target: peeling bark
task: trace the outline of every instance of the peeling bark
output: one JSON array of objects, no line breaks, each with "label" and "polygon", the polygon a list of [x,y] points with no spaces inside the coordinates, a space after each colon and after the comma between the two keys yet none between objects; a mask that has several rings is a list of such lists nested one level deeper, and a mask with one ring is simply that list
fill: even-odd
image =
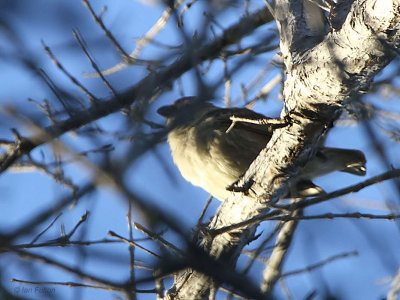
[{"label": "peeling bark", "polygon": [[[276,130],[266,148],[261,152],[240,181],[238,185],[242,187],[252,183],[247,195],[235,193],[222,204],[210,224],[209,229],[221,228],[266,213],[268,202],[276,202],[284,193],[290,180],[313,154],[320,138],[326,133],[340,114],[343,107],[357,94],[367,90],[375,75],[387,65],[396,55],[400,44],[400,5],[398,0],[377,0],[355,1],[346,17],[342,15],[346,10],[336,10],[337,18],[345,20],[338,32],[333,27],[321,41],[307,25],[307,11],[303,9],[302,0],[277,0],[274,7],[276,19],[280,33],[281,42],[280,46],[286,68],[286,79],[284,89],[285,106],[280,116],[291,120],[291,124],[284,128]],[[207,250],[210,256],[234,266],[243,247],[253,240],[257,225],[250,225],[221,234],[214,238],[205,237],[201,243],[201,247]],[[167,296],[172,299],[206,299],[214,283],[213,279],[194,270],[187,270],[175,278],[174,293]],[[266,279],[263,284],[272,290],[271,282]],[[273,278],[276,282],[276,277],[264,273],[264,278]]]}]

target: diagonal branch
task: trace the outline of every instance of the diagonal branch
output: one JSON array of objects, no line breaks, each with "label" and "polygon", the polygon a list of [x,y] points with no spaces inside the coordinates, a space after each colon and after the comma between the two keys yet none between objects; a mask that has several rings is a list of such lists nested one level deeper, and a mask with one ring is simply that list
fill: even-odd
[{"label": "diagonal branch", "polygon": [[[400,44],[400,12],[398,2],[389,0],[377,0],[355,1],[341,29],[327,34],[321,42],[316,43],[316,38],[310,43],[305,41],[314,34],[308,27],[301,0],[276,0],[275,15],[281,35],[281,49],[286,67],[287,77],[284,90],[285,106],[281,116],[292,120],[290,125],[275,131],[267,146],[259,155],[239,182],[237,190],[247,191],[248,195],[235,193],[222,204],[208,227],[212,230],[238,223],[263,214],[268,211],[265,202],[276,202],[284,194],[290,178],[297,173],[313,154],[322,135],[326,133],[340,114],[344,104],[351,101],[352,96],[366,89],[378,71],[383,69],[395,56],[395,50]],[[215,237],[204,236],[201,245],[213,256],[229,265],[235,265],[243,247],[253,240],[258,223],[228,231]],[[174,289],[180,291],[173,295],[173,299],[206,299],[215,283],[208,277],[192,270],[188,270],[175,279]],[[372,9],[379,6],[379,10]]]},{"label": "diagonal branch", "polygon": [[77,112],[70,118],[48,127],[41,130],[35,135],[28,138],[22,138],[18,140],[4,153],[0,156],[0,173],[4,172],[17,160],[25,154],[29,153],[35,148],[45,143],[48,143],[69,131],[74,130],[117,111],[136,102],[147,102],[169,87],[174,80],[195,66],[207,60],[216,58],[224,47],[235,43],[258,27],[273,20],[267,9],[262,9],[250,15],[243,17],[239,22],[225,30],[223,34],[210,43],[200,47],[194,46],[185,53],[171,65],[156,72],[151,73],[133,87],[119,94],[118,97],[113,97],[92,104],[89,108]]},{"label": "diagonal branch", "polygon": [[[267,266],[264,271],[263,278],[261,285],[261,290],[265,293],[271,293],[273,288],[275,284],[281,276],[281,271],[283,262],[285,258],[293,237],[299,221],[289,221],[284,223],[277,237],[275,242],[275,246],[268,260]],[[302,215],[302,210],[300,209],[293,212],[292,217],[298,217]]]}]

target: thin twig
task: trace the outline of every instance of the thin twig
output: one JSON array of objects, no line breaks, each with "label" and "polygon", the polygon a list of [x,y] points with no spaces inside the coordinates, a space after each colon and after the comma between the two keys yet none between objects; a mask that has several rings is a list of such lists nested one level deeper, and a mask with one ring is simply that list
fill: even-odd
[{"label": "thin twig", "polygon": [[183,15],[189,10],[192,5],[198,1],[199,0],[192,0],[192,1],[186,4],[185,5],[180,14],[178,20],[179,18],[179,23],[178,23],[181,28],[183,25]]},{"label": "thin twig", "polygon": [[49,258],[48,256],[44,256],[26,251],[13,247],[8,247],[8,250],[13,252],[17,254],[21,257],[28,260],[37,261],[56,267],[80,277],[80,278],[112,287],[115,289],[125,290],[126,288],[125,284],[122,284],[101,278],[94,275],[90,275],[81,271],[80,269],[76,268],[70,267],[62,263]]},{"label": "thin twig", "polygon": [[[52,108],[50,105],[49,101],[45,100],[44,99],[42,103],[39,103],[39,101],[37,101],[31,98],[28,98],[27,100],[32,103],[33,103],[37,106],[39,110],[45,113],[49,120],[52,125],[56,123],[56,113]],[[69,115],[71,115],[70,113]]]},{"label": "thin twig", "polygon": [[118,97],[118,95],[114,88],[111,85],[103,75],[100,69],[94,61],[90,54],[88,52],[87,47],[86,47],[83,39],[79,31],[75,30],[73,30],[73,34],[75,38],[78,42],[81,48],[84,52],[91,64],[93,68],[102,80],[106,86],[112,93],[115,97]]},{"label": "thin twig", "polygon": [[224,73],[225,90],[224,97],[224,103],[226,107],[230,107],[231,105],[231,90],[232,80],[228,70],[227,58],[223,56],[222,61],[223,59]]},{"label": "thin twig", "polygon": [[359,219],[363,219],[361,218],[372,220],[370,219],[381,220],[395,220],[400,219],[400,214],[392,214],[378,215],[362,213],[358,212],[353,212],[355,213],[345,213],[341,214],[329,213],[319,215],[307,216],[282,216],[272,217],[267,220],[280,220],[284,221],[297,220],[308,220],[325,219],[346,218]]},{"label": "thin twig", "polygon": [[394,169],[392,170],[373,177],[360,183],[341,189],[331,193],[329,193],[323,196],[314,198],[309,200],[305,200],[297,203],[286,205],[277,205],[276,208],[290,209],[290,210],[298,208],[302,208],[319,203],[348,194],[357,192],[369,186],[388,180],[400,177],[400,169]]},{"label": "thin twig", "polygon": [[[53,93],[58,101],[59,101],[64,109],[65,112],[70,116],[72,116],[74,112],[74,109],[73,109],[70,104],[69,106],[67,101],[63,99],[64,94],[62,90],[61,92],[60,90],[50,77],[43,69],[39,69],[38,74]],[[54,119],[50,118],[48,119],[52,120],[54,123]]]},{"label": "thin twig", "polygon": [[[236,97],[236,98],[233,102],[234,107],[235,106],[241,102],[240,98],[244,101],[246,101],[248,93],[260,84],[262,79],[268,75],[271,70],[273,66],[270,62],[266,64],[266,67],[261,70],[246,87],[243,83],[241,86],[241,96]],[[251,106],[246,106],[247,108],[251,108]]]},{"label": "thin twig", "polygon": [[99,100],[88,90],[74,77],[68,72],[54,55],[49,47],[42,40],[42,44],[44,48],[44,49],[49,56],[53,62],[69,79],[87,95],[90,100],[94,102]]},{"label": "thin twig", "polygon": [[110,231],[107,233],[111,236],[118,238],[127,243],[134,246],[139,248],[148,253],[158,258],[161,258],[161,256],[155,253],[150,250],[147,249],[142,246],[141,246],[135,242],[125,238],[112,231]]},{"label": "thin twig", "polygon": [[255,251],[254,250],[251,256],[250,255],[250,251],[247,253],[251,258],[247,265],[244,268],[242,272],[244,273],[242,274],[247,274],[250,269],[259,256],[264,250],[265,245],[271,241],[276,234],[276,233],[280,231],[282,226],[282,223],[278,223],[275,227],[273,231],[269,234]]},{"label": "thin twig", "polygon": [[305,220],[330,219],[339,218],[366,219],[389,220],[395,220],[400,219],[400,214],[391,214],[377,215],[357,212],[351,213],[347,213],[339,214],[329,213],[317,215],[309,216],[303,216],[279,215],[281,211],[277,210],[269,213],[265,215],[257,217],[235,224],[208,231],[208,234],[214,236],[228,232],[235,229],[253,224],[264,221],[288,221]]},{"label": "thin twig", "polygon": [[89,214],[89,211],[85,211],[85,214],[81,217],[79,221],[67,236],[67,237],[69,240],[79,227],[81,225],[85,222],[86,222],[87,218]]},{"label": "thin twig", "polygon": [[196,227],[199,227],[203,222],[204,217],[207,210],[209,206],[210,205],[213,198],[213,197],[214,196],[210,195],[207,200],[204,206],[197,222]]},{"label": "thin twig", "polygon": [[[61,241],[57,239],[58,240],[54,240],[46,242],[34,244],[17,244],[12,246],[16,248],[28,249],[32,248],[53,247],[62,247],[78,245],[81,246],[88,246],[96,244],[120,243],[124,242],[123,241],[119,240],[111,240],[107,239],[88,241]],[[0,252],[4,251],[7,249],[0,247]],[[144,240],[140,240],[138,241],[142,241]]]},{"label": "thin twig", "polygon": [[180,5],[185,1],[183,0],[178,0],[174,2],[174,6],[173,7],[169,6],[167,7],[160,17],[151,28],[137,43],[136,49],[130,54],[131,59],[132,58],[137,58],[143,47],[148,43],[153,40],[156,35],[164,28],[167,22],[171,15],[172,11],[178,9]]},{"label": "thin twig", "polygon": [[[107,37],[112,43],[115,47],[120,53],[123,58],[129,58],[129,56],[117,41],[110,31],[107,28],[103,22],[101,18],[102,17],[97,16],[88,0],[82,0],[83,4],[87,7],[90,13],[95,21],[100,27],[104,32]],[[106,8],[104,8],[102,13],[101,15],[105,12]]]},{"label": "thin twig", "polygon": [[226,133],[229,133],[234,127],[238,122],[254,124],[259,125],[280,125],[284,126],[284,125],[288,124],[287,120],[270,118],[264,117],[266,118],[258,119],[252,119],[240,117],[237,117],[233,115],[229,118],[232,122],[228,129],[227,128]]},{"label": "thin twig", "polygon": [[[132,287],[132,290],[136,290],[135,275],[135,266],[134,268],[135,260],[135,248],[131,243],[129,246],[130,266],[130,283]],[[127,219],[128,225],[129,237],[130,241],[133,241],[132,217],[133,212],[132,211],[132,203],[133,202],[129,201],[128,208]],[[136,300],[136,294],[134,293],[129,293],[128,296],[130,300]]]},{"label": "thin twig", "polygon": [[134,225],[136,229],[142,232],[148,236],[152,239],[158,242],[159,242],[165,246],[170,249],[174,252],[179,255],[184,255],[185,253],[181,250],[161,237],[159,235],[155,234],[146,228],[142,225],[136,222],[135,221]]},{"label": "thin twig", "polygon": [[[289,220],[290,216],[278,216],[283,211],[292,211],[298,208],[303,208],[323,202],[337,197],[356,192],[366,187],[388,180],[398,177],[400,177],[400,169],[394,169],[394,170],[386,172],[357,184],[332,192],[320,197],[299,201],[300,202],[284,205],[274,204],[274,206],[277,210],[272,211],[264,215],[261,215],[245,221],[208,231],[208,234],[215,236],[235,229],[268,220]],[[397,215],[385,215],[383,216],[378,216],[377,219],[395,219]],[[373,218],[375,215],[369,215],[365,218]],[[296,220],[292,217],[293,220]]]},{"label": "thin twig", "polygon": [[54,181],[59,183],[75,192],[78,188],[72,181],[71,179],[66,178],[60,168],[52,170],[50,167],[57,167],[58,162],[53,162],[49,164],[45,164],[35,161],[32,157],[28,155],[28,159],[21,162],[13,165],[10,169],[10,171],[15,172],[26,172],[39,171],[51,177]]},{"label": "thin twig", "polygon": [[51,216],[78,199],[91,192],[94,190],[94,186],[92,184],[88,184],[76,192],[71,195],[62,198],[59,202],[45,210],[41,211],[38,215],[34,216],[31,220],[27,221],[26,223],[9,235],[9,238],[12,239],[19,236],[23,234],[27,234],[34,230],[36,226],[46,220]]},{"label": "thin twig", "polygon": [[13,278],[12,277],[11,282],[15,282],[24,284],[33,285],[58,285],[72,287],[81,287],[98,289],[102,290],[115,291],[119,291],[122,289],[118,288],[115,288],[110,286],[106,286],[92,285],[79,283],[73,282],[59,282],[39,281],[34,282],[32,281],[27,281]]},{"label": "thin twig", "polygon": [[[269,258],[266,266],[263,273],[263,277],[261,285],[261,291],[266,294],[271,293],[273,288],[278,280],[281,276],[281,272],[282,266],[287,254],[290,245],[293,239],[294,234],[298,224],[298,221],[288,221],[283,224],[281,229],[277,237],[275,242],[275,246]],[[302,208],[293,212],[292,215],[295,217],[302,215]],[[294,199],[291,201],[295,202],[299,201],[299,199]]]},{"label": "thin twig", "polygon": [[[88,9],[93,18],[103,31],[108,39],[109,39],[120,54],[124,61],[125,62],[114,67],[101,72],[103,76],[104,75],[109,75],[116,72],[129,65],[135,64],[146,65],[155,65],[159,64],[159,61],[143,60],[139,59],[134,55],[129,55],[122,47],[113,35],[108,29],[103,22],[101,17],[97,16],[88,0],[82,0],[84,4]],[[85,74],[90,77],[94,74]],[[103,11],[104,13],[106,9],[104,7]],[[148,42],[145,40],[144,44]]]},{"label": "thin twig", "polygon": [[282,277],[286,277],[300,274],[306,272],[310,272],[325,265],[334,261],[340,259],[352,256],[357,256],[359,252],[355,251],[350,251],[352,252],[347,252],[340,254],[334,255],[314,264],[311,265],[305,268],[300,269],[291,271],[289,271],[281,275]]},{"label": "thin twig", "polygon": [[50,229],[57,220],[62,214],[62,212],[60,212],[50,224],[34,238],[30,243],[30,245],[34,244],[48,229]]},{"label": "thin twig", "polygon": [[251,102],[254,102],[260,99],[262,99],[266,98],[266,97],[276,85],[280,83],[282,79],[282,75],[280,74],[278,74],[268,82],[262,87],[254,98]]}]

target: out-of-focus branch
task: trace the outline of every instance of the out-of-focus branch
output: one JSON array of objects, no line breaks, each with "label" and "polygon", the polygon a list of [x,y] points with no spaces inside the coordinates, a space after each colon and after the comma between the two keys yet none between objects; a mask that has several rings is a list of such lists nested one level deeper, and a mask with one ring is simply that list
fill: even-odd
[{"label": "out-of-focus branch", "polygon": [[134,224],[135,229],[136,229],[140,231],[146,235],[151,239],[159,243],[165,247],[173,251],[176,255],[182,256],[186,253],[180,249],[166,240],[161,237],[161,236],[157,234],[152,232],[148,229],[136,222]]},{"label": "out-of-focus branch", "polygon": [[[174,2],[174,7],[167,7],[162,14],[162,15],[155,23],[147,33],[141,38],[137,40],[137,44],[135,50],[128,55],[116,41],[115,39],[103,24],[102,26],[103,30],[107,30],[108,36],[112,37],[110,39],[119,51],[124,61],[112,67],[101,72],[102,73],[97,72],[97,74],[89,74],[92,76],[110,75],[123,69],[130,65],[139,63],[144,64],[149,63],[149,61],[143,61],[138,59],[139,54],[146,45],[154,39],[154,38],[165,26],[172,13],[173,9],[176,9],[182,4],[183,0],[179,0]],[[96,22],[102,21],[96,15],[93,10],[90,6],[88,1],[84,0],[85,4],[88,8]]]},{"label": "out-of-focus branch", "polygon": [[392,214],[379,216],[380,215],[375,215],[354,213],[353,215],[345,214],[328,214],[317,216],[301,216],[295,217],[287,215],[285,216],[280,216],[284,212],[288,212],[293,211],[299,208],[303,208],[330,200],[331,199],[348,194],[357,192],[366,187],[388,180],[398,177],[400,177],[400,169],[395,169],[369,179],[362,182],[327,194],[322,196],[311,199],[307,199],[286,205],[274,204],[273,207],[277,209],[255,217],[254,217],[238,223],[231,224],[227,226],[214,229],[208,231],[207,234],[213,237],[239,228],[257,224],[260,222],[268,220],[296,220],[303,219],[305,220],[315,218],[315,219],[324,218],[344,217],[363,218],[367,218],[388,219],[388,220],[397,218],[397,215]]},{"label": "out-of-focus branch", "polygon": [[[298,221],[286,221],[283,225],[277,237],[275,242],[275,246],[269,258],[265,269],[263,275],[263,279],[261,284],[261,288],[262,292],[267,294],[271,293],[273,288],[275,284],[281,276],[281,269],[288,250],[294,235],[295,231],[297,227]],[[301,217],[302,213],[302,209],[300,209],[293,212],[292,215],[294,217]]]},{"label": "out-of-focus branch", "polygon": [[50,217],[61,210],[79,199],[84,196],[94,191],[94,187],[92,184],[88,184],[80,189],[75,193],[71,195],[64,197],[52,207],[45,210],[43,210],[34,217],[29,220],[24,224],[10,234],[3,234],[2,238],[9,242],[13,239],[21,235],[29,233],[35,229],[37,225],[45,221]]},{"label": "out-of-focus branch", "polygon": [[[136,290],[136,284],[135,280],[136,276],[135,269],[135,246],[132,244],[129,245],[130,266],[130,283],[132,287],[133,290]],[[133,212],[132,211],[133,203],[129,201],[128,208],[127,219],[128,225],[129,237],[129,241],[133,241],[133,238],[132,217]],[[128,293],[128,296],[129,300],[135,300],[137,299],[136,294],[137,293]]]},{"label": "out-of-focus branch", "polygon": [[400,268],[397,273],[392,282],[392,286],[389,292],[388,293],[387,300],[394,300],[398,299],[398,298],[400,291]]},{"label": "out-of-focus branch", "polygon": [[[98,240],[91,240],[73,241],[69,241],[65,242],[58,239],[51,241],[33,244],[32,243],[26,244],[17,244],[12,246],[16,248],[26,249],[35,248],[50,247],[54,247],[75,246],[73,245],[80,246],[86,246],[100,244],[106,244],[123,243],[123,241],[119,240],[104,239]],[[5,248],[1,248],[1,252],[2,251],[8,250]],[[143,241],[140,239],[136,240],[134,241]]]},{"label": "out-of-focus branch", "polygon": [[363,213],[357,212],[352,213],[345,213],[341,214],[329,213],[317,215],[303,216],[305,215],[299,216],[282,216],[272,217],[267,220],[279,220],[283,221],[298,220],[298,221],[303,220],[321,220],[325,219],[328,220],[342,218],[356,219],[379,220],[386,220],[391,221],[400,219],[400,214],[389,214],[379,215]]},{"label": "out-of-focus branch", "polygon": [[111,281],[101,278],[97,276],[88,274],[76,268],[71,267],[66,265],[62,263],[41,255],[32,253],[27,251],[11,247],[10,246],[10,250],[18,255],[23,258],[34,261],[37,261],[53,266],[74,274],[85,280],[88,280],[102,285],[109,286],[115,289],[120,289],[122,292],[126,288],[125,284],[120,283]]},{"label": "out-of-focus branch", "polygon": [[110,232],[108,234],[113,237],[115,237],[127,243],[132,246],[137,247],[141,249],[149,254],[158,258],[161,256],[155,253],[150,250],[146,249],[145,247],[141,246],[137,243],[132,240],[127,239],[119,235],[112,231],[108,231]]},{"label": "out-of-focus branch", "polygon": [[355,251],[351,251],[353,252],[348,252],[332,256],[327,258],[323,260],[308,266],[302,269],[297,270],[289,271],[283,274],[282,273],[282,277],[286,277],[300,274],[306,272],[310,272],[327,264],[339,259],[346,258],[352,256],[357,256],[359,252]]},{"label": "out-of-focus branch", "polygon": [[43,281],[37,282],[22,280],[13,278],[12,280],[11,278],[11,282],[13,282],[30,285],[55,285],[73,287],[79,287],[92,288],[102,290],[120,291],[120,288],[116,288],[108,286],[94,285],[85,284],[74,282],[55,282]]},{"label": "out-of-focus branch", "polygon": [[59,122],[42,130],[35,135],[28,138],[22,137],[15,140],[14,145],[9,145],[7,151],[0,156],[0,173],[4,171],[23,155],[28,153],[38,146],[47,143],[69,131],[74,130],[119,110],[130,105],[134,102],[147,102],[169,86],[171,82],[193,67],[202,62],[217,57],[222,49],[238,41],[258,27],[272,20],[273,18],[267,9],[262,9],[250,15],[243,17],[239,22],[225,30],[223,34],[210,43],[199,47],[197,45],[191,49],[175,62],[169,66],[158,71],[150,74],[133,87],[119,94],[115,97],[96,102],[86,109],[74,112],[74,115],[68,119]]},{"label": "out-of-focus branch", "polygon": [[360,183],[353,185],[325,195],[323,196],[314,198],[309,200],[303,201],[297,203],[286,205],[276,205],[277,208],[284,209],[288,209],[290,210],[298,208],[302,208],[326,201],[328,200],[348,194],[357,192],[366,187],[391,179],[400,177],[400,169],[395,169],[373,177]]}]

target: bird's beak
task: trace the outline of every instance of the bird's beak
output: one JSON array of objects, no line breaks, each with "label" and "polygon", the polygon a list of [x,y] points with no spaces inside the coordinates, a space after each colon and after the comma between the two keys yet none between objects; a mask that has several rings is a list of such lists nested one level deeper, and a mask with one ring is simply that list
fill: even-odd
[{"label": "bird's beak", "polygon": [[157,111],[157,113],[166,118],[170,117],[174,114],[176,110],[174,106],[170,105],[172,106],[164,106],[160,107]]}]

